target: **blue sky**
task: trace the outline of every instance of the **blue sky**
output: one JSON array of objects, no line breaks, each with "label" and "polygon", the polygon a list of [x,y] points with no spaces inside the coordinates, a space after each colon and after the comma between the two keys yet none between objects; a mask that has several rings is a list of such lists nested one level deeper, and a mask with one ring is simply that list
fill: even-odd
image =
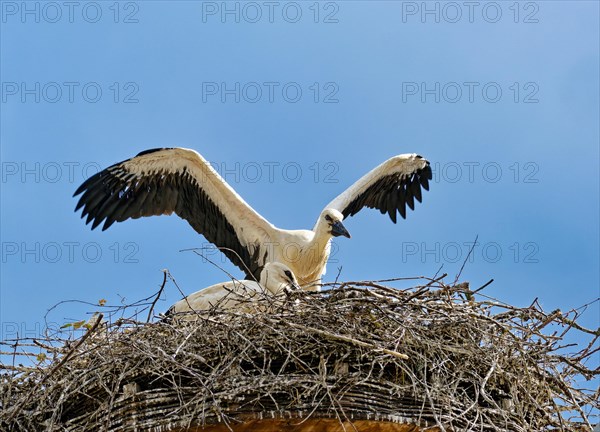
[{"label": "blue sky", "polygon": [[[221,270],[182,249],[205,246],[207,242],[177,217],[156,217],[116,224],[105,232],[90,230],[74,211],[73,191],[89,174],[148,148],[178,146],[194,148],[207,158],[254,208],[280,228],[311,228],[324,205],[370,169],[395,154],[416,152],[430,159],[436,175],[422,204],[396,225],[377,212],[365,210],[345,223],[353,238],[337,240],[325,280],[334,280],[339,266],[343,281],[433,275],[441,268],[453,277],[458,272],[476,235],[479,243],[461,276],[476,288],[494,278],[486,294],[523,307],[537,298],[544,308],[568,310],[594,300],[599,294],[599,52],[598,3],[593,1],[479,2],[471,8],[461,3],[419,2],[384,1],[239,3],[176,1],[55,3],[3,1],[1,24],[1,270],[0,303],[1,340],[19,335],[37,336],[43,329],[46,310],[62,300],[132,302],[156,292],[167,267],[186,294],[228,278]],[[51,312],[48,321],[61,324],[86,318],[94,306],[66,302]],[[169,283],[156,311],[165,311],[181,294]],[[597,328],[600,314],[597,302],[582,318],[585,325]],[[237,277],[241,273],[221,256],[210,257]]]}]

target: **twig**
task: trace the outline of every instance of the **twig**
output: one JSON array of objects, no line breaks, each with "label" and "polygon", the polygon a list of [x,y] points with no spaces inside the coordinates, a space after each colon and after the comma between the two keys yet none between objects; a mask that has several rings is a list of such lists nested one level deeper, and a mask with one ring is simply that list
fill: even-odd
[{"label": "twig", "polygon": [[464,260],[460,269],[454,280],[454,284],[456,284],[462,274],[464,268],[471,255],[472,254],[475,247],[477,245],[478,235],[476,235],[475,239],[467,255]]},{"label": "twig", "polygon": [[161,286],[152,303],[149,310],[146,322],[150,322],[154,308],[157,302],[162,294],[163,291],[166,283],[168,270],[164,269],[162,270],[163,274],[163,280]]},{"label": "twig", "polygon": [[481,291],[495,281],[493,280],[495,279],[490,279],[490,280],[480,287],[472,292],[472,294],[475,294]]}]

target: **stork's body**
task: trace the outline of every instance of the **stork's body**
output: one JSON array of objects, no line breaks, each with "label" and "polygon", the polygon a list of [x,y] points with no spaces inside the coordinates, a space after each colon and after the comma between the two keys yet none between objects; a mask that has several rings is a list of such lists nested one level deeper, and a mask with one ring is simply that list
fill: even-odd
[{"label": "stork's body", "polygon": [[272,257],[273,261],[284,263],[292,270],[297,277],[300,285],[309,290],[316,289],[320,283],[321,276],[325,271],[330,252],[330,245],[332,236],[325,224],[317,222],[314,230],[281,230],[277,233],[279,238],[274,242],[267,254]]},{"label": "stork's body", "polygon": [[277,296],[288,290],[299,289],[298,283],[290,268],[281,263],[272,262],[266,264],[261,273],[260,282],[245,280],[234,280],[213,285],[196,292],[175,303],[168,311],[166,315],[183,314],[183,318],[193,318],[197,316],[196,312],[208,310],[214,307],[221,309],[232,309],[251,312],[256,301],[267,296]]},{"label": "stork's body", "polygon": [[82,217],[87,216],[86,224],[92,221],[92,230],[104,221],[103,230],[118,222],[131,218],[175,213],[187,221],[199,233],[216,246],[236,265],[245,272],[249,280],[259,280],[261,269],[269,262],[281,262],[293,271],[303,289],[318,289],[330,252],[330,242],[333,236],[351,237],[341,221],[366,207],[375,208],[388,215],[395,224],[398,212],[404,219],[407,205],[414,210],[414,200],[422,201],[421,187],[427,190],[432,175],[429,162],[416,154],[399,155],[389,159],[365,175],[326,206],[319,216],[313,230],[286,230],[275,227],[244,201],[225,181],[200,154],[192,150],[180,148],[146,150],[135,157],[113,165],[89,178],[76,190],[75,195],[82,194],[76,209],[83,207]]}]

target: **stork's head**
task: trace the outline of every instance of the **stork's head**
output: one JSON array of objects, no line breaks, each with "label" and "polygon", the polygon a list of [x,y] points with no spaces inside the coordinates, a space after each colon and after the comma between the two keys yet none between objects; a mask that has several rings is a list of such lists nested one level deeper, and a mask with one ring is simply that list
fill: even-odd
[{"label": "stork's head", "polygon": [[271,293],[276,294],[286,290],[296,290],[300,289],[296,277],[288,266],[278,262],[272,262],[265,264],[260,276],[260,284]]},{"label": "stork's head", "polygon": [[322,211],[320,218],[317,224],[318,225],[324,226],[329,234],[334,237],[343,236],[349,238],[351,237],[349,233],[346,229],[342,222],[344,218],[343,214],[339,210],[329,208]]}]

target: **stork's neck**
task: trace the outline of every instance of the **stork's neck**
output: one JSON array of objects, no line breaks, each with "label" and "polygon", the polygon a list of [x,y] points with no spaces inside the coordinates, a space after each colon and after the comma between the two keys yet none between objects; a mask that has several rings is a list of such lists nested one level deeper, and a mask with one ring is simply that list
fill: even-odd
[{"label": "stork's neck", "polygon": [[284,289],[284,284],[283,283],[279,283],[272,281],[269,282],[264,284],[262,284],[268,293],[275,294],[277,294]]},{"label": "stork's neck", "polygon": [[279,284],[274,280],[276,276],[272,275],[269,275],[269,272],[266,268],[262,270],[260,276],[259,283],[262,287],[264,289],[274,294],[276,294],[279,288]]},{"label": "stork's neck", "polygon": [[330,227],[328,223],[320,216],[313,230],[315,234],[311,242],[313,245],[317,245],[323,247],[330,241],[332,237]]}]

